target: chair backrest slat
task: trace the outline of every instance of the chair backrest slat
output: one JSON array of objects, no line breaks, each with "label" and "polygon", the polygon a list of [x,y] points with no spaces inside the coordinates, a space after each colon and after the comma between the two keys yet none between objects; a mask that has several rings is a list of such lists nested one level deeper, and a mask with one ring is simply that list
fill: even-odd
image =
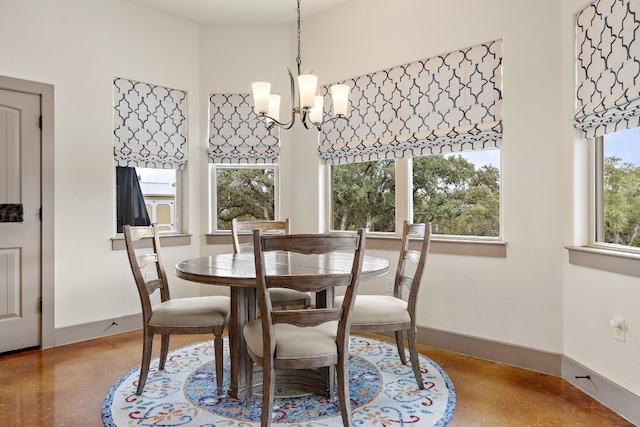
[{"label": "chair backrest slat", "polygon": [[234,253],[244,253],[253,252],[253,243],[240,243],[239,233],[246,232],[252,232],[257,229],[262,231],[265,233],[280,233],[286,235],[290,233],[289,219],[287,218],[281,221],[270,220],[248,221],[239,221],[235,218],[233,218],[231,224],[231,231]]},{"label": "chair backrest slat", "polygon": [[300,316],[300,310],[290,310],[272,311],[272,321],[274,324],[279,323],[287,323],[302,327],[309,326],[313,326],[332,321],[339,321],[342,314],[342,308],[336,308],[332,309],[317,309],[311,310],[303,316]]},{"label": "chair backrest slat", "polygon": [[146,254],[137,256],[136,259],[137,264],[140,269],[142,269],[152,264],[154,264],[158,262],[157,254],[153,253],[149,253],[151,254]]},{"label": "chair backrest slat", "polygon": [[304,281],[299,280],[294,276],[279,275],[277,276],[266,276],[266,284],[267,288],[287,288],[296,290],[302,292],[317,292],[331,287],[344,286],[348,286],[351,280],[351,274],[340,274],[322,275],[318,274],[313,276],[307,276]]}]

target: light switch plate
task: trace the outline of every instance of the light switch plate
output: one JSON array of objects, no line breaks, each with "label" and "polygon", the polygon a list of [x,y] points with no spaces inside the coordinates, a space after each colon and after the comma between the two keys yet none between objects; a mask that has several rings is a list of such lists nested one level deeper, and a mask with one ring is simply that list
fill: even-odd
[{"label": "light switch plate", "polygon": [[611,328],[613,329],[613,338],[620,341],[625,342],[625,319],[617,316],[612,316],[611,319],[611,324],[616,324],[619,326]]}]

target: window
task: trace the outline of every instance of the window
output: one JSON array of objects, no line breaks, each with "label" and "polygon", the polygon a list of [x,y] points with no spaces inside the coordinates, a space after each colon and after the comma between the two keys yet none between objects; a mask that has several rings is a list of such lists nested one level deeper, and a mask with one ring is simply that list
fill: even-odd
[{"label": "window", "polygon": [[113,77],[113,114],[114,160],[116,168],[116,231],[121,234],[123,225],[147,225],[153,222],[157,222],[161,231],[167,232],[182,231],[179,222],[179,190],[178,179],[188,163],[186,91],[118,77]]},{"label": "window", "polygon": [[[412,218],[413,222],[432,222],[434,233],[443,235],[500,237],[500,149],[472,151],[453,154],[435,155],[405,159],[343,164],[332,166],[332,230],[352,230],[358,227],[368,227],[371,231],[394,232],[397,219]],[[406,181],[410,185],[401,185]]]},{"label": "window", "polygon": [[345,82],[352,88],[352,108],[348,114],[348,125],[343,121],[329,122],[320,134],[319,155],[322,163],[332,165],[332,229],[352,229],[359,226],[368,226],[371,231],[394,232],[404,219],[414,222],[431,221],[436,234],[494,237],[500,236],[499,150],[502,143],[502,39],[493,41],[350,79]]},{"label": "window", "polygon": [[158,224],[160,232],[175,232],[180,230],[179,220],[178,185],[178,179],[180,171],[172,169],[161,169],[137,167],[116,167],[116,211],[117,233],[122,233],[122,229],[125,224],[140,226],[149,225],[154,222]]},{"label": "window", "polygon": [[213,198],[215,216],[214,220],[215,226],[210,227],[215,230],[231,230],[231,219],[236,218],[241,221],[260,220],[273,220],[277,218],[277,167],[273,165],[230,166],[212,165],[211,169],[212,183],[211,188],[215,189],[215,194]]},{"label": "window", "polygon": [[595,206],[596,230],[595,237],[596,243],[620,246],[628,248],[640,248],[640,151],[638,147],[640,136],[640,128],[637,127],[612,133],[596,138],[595,175]]}]

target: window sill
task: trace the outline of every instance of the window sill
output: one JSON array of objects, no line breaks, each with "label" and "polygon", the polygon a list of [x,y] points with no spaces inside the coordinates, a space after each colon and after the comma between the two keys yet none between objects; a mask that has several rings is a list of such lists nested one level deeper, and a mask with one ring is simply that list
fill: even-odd
[{"label": "window sill", "polygon": [[[456,255],[481,256],[487,257],[506,258],[506,243],[498,240],[493,241],[485,240],[461,240],[437,238],[435,237],[431,239],[430,253],[434,253]],[[367,245],[367,249],[398,251],[401,237],[371,233],[367,235]],[[207,245],[218,245],[222,244],[232,246],[230,233],[221,233],[206,234]],[[244,235],[239,236],[241,241],[249,241],[250,234],[248,232],[245,237]]]},{"label": "window sill", "polygon": [[[476,256],[502,258],[506,258],[506,242],[495,240],[468,240],[431,237],[430,253],[455,255]],[[370,234],[367,237],[367,249],[399,251],[400,236],[385,236]]]},{"label": "window sill", "polygon": [[640,254],[599,247],[589,246],[582,246],[578,247],[567,247],[569,254],[569,263],[575,265],[636,277],[640,277]]},{"label": "window sill", "polygon": [[[161,246],[165,247],[176,246],[189,246],[191,243],[191,234],[173,233],[169,233],[165,234],[161,234],[160,237]],[[126,250],[124,236],[120,235],[111,239],[112,245],[112,250]],[[151,239],[144,239],[135,244],[135,248],[147,248],[151,247]]]}]

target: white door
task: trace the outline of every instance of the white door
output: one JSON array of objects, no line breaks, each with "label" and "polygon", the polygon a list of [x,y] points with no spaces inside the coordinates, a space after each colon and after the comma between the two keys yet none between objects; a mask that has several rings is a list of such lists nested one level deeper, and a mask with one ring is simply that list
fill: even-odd
[{"label": "white door", "polygon": [[[41,200],[41,165],[40,96],[0,89],[0,211],[0,255],[0,353],[37,346],[41,346],[41,222],[40,218]],[[23,212],[22,218],[15,215],[15,207],[21,207]],[[14,215],[8,215],[8,205],[12,205]]]}]

